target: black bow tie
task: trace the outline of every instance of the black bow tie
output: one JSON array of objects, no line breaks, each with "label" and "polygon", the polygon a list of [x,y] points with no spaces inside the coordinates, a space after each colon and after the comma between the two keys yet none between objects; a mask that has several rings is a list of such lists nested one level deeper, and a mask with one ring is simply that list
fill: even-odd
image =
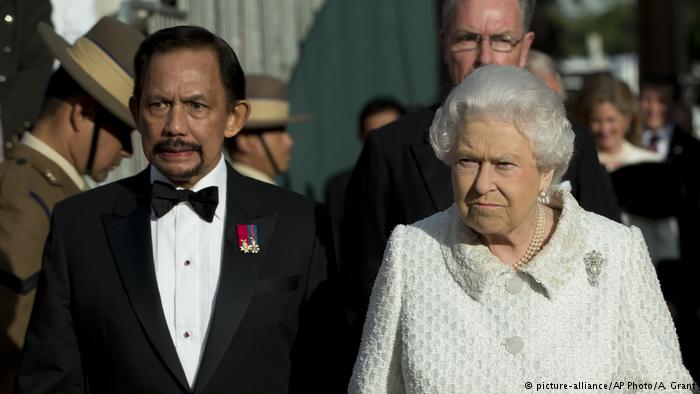
[{"label": "black bow tie", "polygon": [[160,218],[172,209],[176,205],[182,202],[189,202],[196,213],[203,219],[211,223],[213,219],[218,202],[218,188],[215,186],[208,187],[196,192],[189,190],[178,190],[169,184],[159,181],[155,181],[152,186],[151,201],[156,217]]}]

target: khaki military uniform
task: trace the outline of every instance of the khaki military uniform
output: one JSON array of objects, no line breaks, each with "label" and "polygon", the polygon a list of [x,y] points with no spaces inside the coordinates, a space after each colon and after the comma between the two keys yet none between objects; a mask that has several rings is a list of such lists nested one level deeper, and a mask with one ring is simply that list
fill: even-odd
[{"label": "khaki military uniform", "polygon": [[22,346],[30,315],[35,294],[35,288],[41,266],[44,243],[48,235],[51,210],[57,202],[80,191],[76,185],[58,165],[39,152],[21,143],[15,137],[13,146],[6,160],[0,164],[0,330],[0,369],[4,372],[16,362],[5,358],[15,359]]}]

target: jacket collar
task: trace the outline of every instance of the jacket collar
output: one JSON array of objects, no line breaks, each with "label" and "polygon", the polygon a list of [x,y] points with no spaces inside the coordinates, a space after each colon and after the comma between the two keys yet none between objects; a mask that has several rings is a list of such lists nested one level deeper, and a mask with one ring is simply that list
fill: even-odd
[{"label": "jacket collar", "polygon": [[[543,249],[520,271],[530,276],[545,289],[548,298],[553,301],[560,295],[564,287],[573,275],[577,255],[582,255],[585,237],[579,224],[584,211],[570,193],[560,189],[553,194],[549,206],[555,209],[561,209],[561,214],[553,235]],[[469,296],[478,301],[489,286],[501,275],[513,270],[504,264],[481,243],[476,233],[462,222],[457,209],[454,205],[446,212],[450,219],[445,235],[445,243],[442,247],[443,256],[448,269],[455,280]]]}]

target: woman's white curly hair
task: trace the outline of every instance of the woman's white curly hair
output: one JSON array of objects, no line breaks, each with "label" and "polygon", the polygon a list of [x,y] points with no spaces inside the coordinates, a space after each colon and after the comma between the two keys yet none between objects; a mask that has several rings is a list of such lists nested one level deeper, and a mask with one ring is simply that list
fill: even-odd
[{"label": "woman's white curly hair", "polygon": [[573,152],[574,134],[561,98],[536,76],[525,69],[513,66],[487,65],[478,68],[465,79],[461,84],[454,88],[442,106],[437,111],[430,129],[430,142],[438,158],[448,165],[452,165],[452,154],[457,134],[462,131],[467,122],[472,120],[511,123],[530,140],[532,151],[540,171],[554,170],[550,190],[558,185],[567,168]]}]

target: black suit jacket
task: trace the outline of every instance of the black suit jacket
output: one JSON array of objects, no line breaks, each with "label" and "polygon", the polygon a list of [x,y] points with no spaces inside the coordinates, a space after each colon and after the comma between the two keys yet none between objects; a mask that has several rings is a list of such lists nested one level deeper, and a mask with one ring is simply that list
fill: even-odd
[{"label": "black suit jacket", "polygon": [[[194,387],[190,390],[168,331],[160,301],[152,256],[150,226],[150,186],[148,169],[138,175],[65,200],[55,207],[36,299],[17,380],[16,393],[83,393],[88,385],[90,393],[271,393],[308,392],[309,386],[324,387],[324,380],[310,380],[318,374],[329,379],[323,368],[330,364],[326,330],[330,320],[317,318],[331,302],[324,295],[332,257],[331,237],[327,217],[319,205],[297,194],[241,176],[228,166],[227,203],[221,272],[206,343]],[[244,255],[238,248],[236,224],[257,224],[261,253]]]},{"label": "black suit jacket", "polygon": [[678,126],[674,126],[674,128],[666,158],[666,162],[676,169],[680,175],[682,187],[682,198],[678,205],[678,220],[682,260],[694,264],[696,271],[700,258],[700,247],[698,247],[698,239],[700,239],[700,202],[700,142]]},{"label": "black suit jacket", "polygon": [[[407,114],[399,120],[371,133],[365,143],[346,191],[346,206],[345,223],[342,230],[343,248],[344,253],[341,257],[341,274],[346,284],[351,306],[349,319],[358,343],[373,283],[381,263],[385,246],[392,229],[399,224],[409,224],[448,208],[453,202],[450,167],[438,160],[428,140],[428,134],[437,106]],[[620,214],[609,177],[598,161],[595,147],[590,133],[575,126],[574,154],[564,179],[571,181],[573,194],[584,208],[620,222]]]}]

